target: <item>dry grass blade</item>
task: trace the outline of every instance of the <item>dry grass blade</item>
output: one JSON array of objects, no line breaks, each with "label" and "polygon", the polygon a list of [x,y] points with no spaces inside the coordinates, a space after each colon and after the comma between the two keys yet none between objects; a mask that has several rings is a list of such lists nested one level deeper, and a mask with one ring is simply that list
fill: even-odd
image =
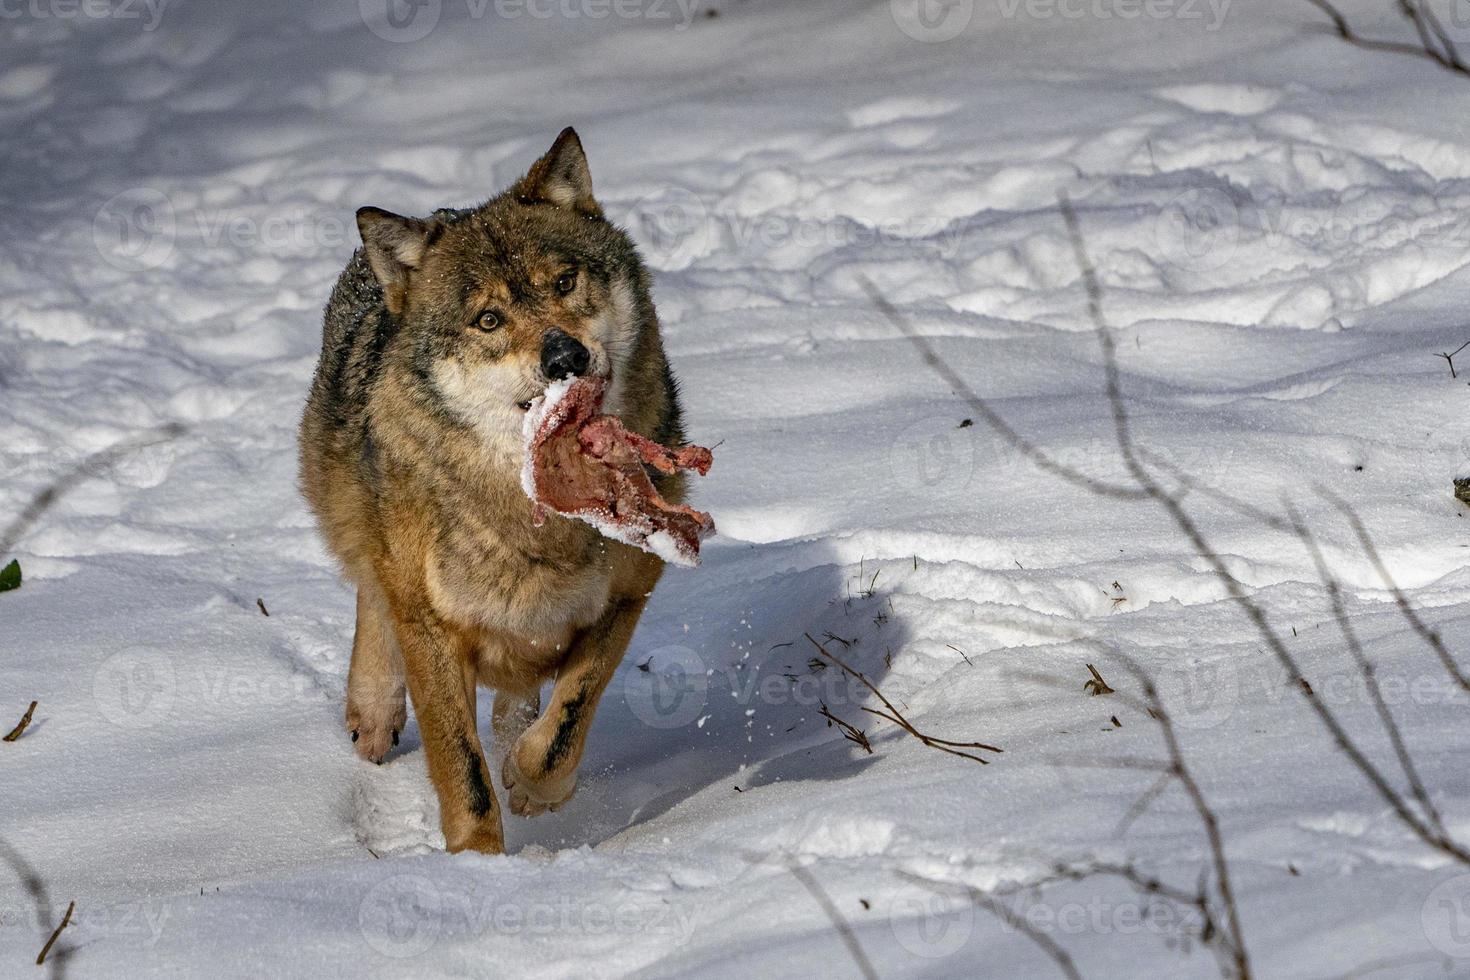
[{"label": "dry grass blade", "polygon": [[836,726],[843,734],[846,739],[856,744],[870,754],[874,753],[871,744],[864,731],[859,729],[833,714],[825,703],[821,703],[819,712],[828,722],[829,726]]}]

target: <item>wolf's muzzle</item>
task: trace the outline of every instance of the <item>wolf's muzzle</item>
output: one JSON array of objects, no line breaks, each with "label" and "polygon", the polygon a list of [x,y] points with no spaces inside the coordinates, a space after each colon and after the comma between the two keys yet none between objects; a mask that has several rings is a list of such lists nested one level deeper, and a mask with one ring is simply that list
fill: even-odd
[{"label": "wolf's muzzle", "polygon": [[590,352],[583,344],[560,329],[553,329],[544,336],[541,354],[541,366],[543,374],[551,381],[558,381],[570,376],[585,374],[590,362]]}]

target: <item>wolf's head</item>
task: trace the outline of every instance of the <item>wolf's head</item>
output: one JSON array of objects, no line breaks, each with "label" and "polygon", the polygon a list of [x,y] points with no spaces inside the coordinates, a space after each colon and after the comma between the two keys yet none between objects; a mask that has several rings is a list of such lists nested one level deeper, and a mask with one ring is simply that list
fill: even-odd
[{"label": "wolf's head", "polygon": [[356,214],[367,258],[398,328],[393,342],[418,380],[443,406],[499,448],[518,447],[524,412],[549,382],[578,373],[611,378],[606,410],[619,411],[620,382],[645,326],[653,322],[644,269],[629,238],[605,219],[593,195],[586,157],[576,133],[569,127],[516,184],[479,207],[418,220],[367,207]]}]

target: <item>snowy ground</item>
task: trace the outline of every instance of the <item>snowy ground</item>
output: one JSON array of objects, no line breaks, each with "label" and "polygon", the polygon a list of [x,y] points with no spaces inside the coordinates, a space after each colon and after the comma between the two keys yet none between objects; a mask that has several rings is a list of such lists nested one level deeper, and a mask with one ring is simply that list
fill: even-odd
[{"label": "snowy ground", "polygon": [[[994,436],[864,298],[868,276],[995,408],[1054,457],[1099,476],[1121,477],[1083,291],[1055,201],[1069,194],[1100,275],[1139,440],[1200,480],[1276,513],[1291,500],[1317,532],[1416,758],[1452,831],[1470,839],[1469,704],[1400,617],[1347,525],[1312,488],[1329,485],[1360,512],[1402,586],[1468,662],[1470,541],[1449,481],[1470,458],[1466,387],[1435,354],[1470,340],[1470,82],[1423,61],[1344,46],[1308,3],[976,0],[919,20],[906,2],[432,0],[395,26],[364,2],[34,2],[1,6],[0,527],[93,452],[144,442],[65,494],[13,544],[27,583],[0,598],[0,727],[40,700],[26,737],[0,748],[0,836],[44,882],[46,907],[0,872],[0,975],[23,975],[69,900],[78,912],[58,944],[72,976],[859,976],[834,916],[883,977],[1055,976],[1058,968],[1019,930],[941,886],[959,882],[998,895],[1091,977],[1216,976],[1188,921],[1113,879],[1041,884],[1056,861],[1128,860],[1188,890],[1210,866],[1198,820],[1177,785],[1119,832],[1155,775],[1106,764],[1161,752],[1158,726],[1121,698],[1138,687],[1107,649],[1125,652],[1158,678],[1204,792],[1220,815],[1253,964],[1265,977],[1470,976],[1470,877],[1408,834],[1324,736],[1223,587],[1153,504],[1098,500],[1042,472]],[[696,499],[720,522],[701,569],[669,571],[598,714],[577,797],[562,813],[507,823],[508,857],[443,854],[415,728],[381,769],[355,760],[340,721],[353,609],[295,490],[295,433],[328,289],[356,242],[350,215],[363,203],[411,213],[481,199],[513,178],[568,123],[583,135],[603,205],[645,244],[694,439],[720,448]],[[1296,540],[1195,494],[1187,504],[1329,702],[1398,778],[1309,557]],[[803,633],[827,634],[928,732],[1003,746],[989,767],[934,752],[861,711],[865,692],[809,665]],[[1411,38],[1389,3],[1346,4],[1364,31]],[[818,716],[821,702],[873,738],[867,756]],[[1088,662],[1122,693],[1087,697]],[[1470,50],[1470,6],[1443,12]]]}]

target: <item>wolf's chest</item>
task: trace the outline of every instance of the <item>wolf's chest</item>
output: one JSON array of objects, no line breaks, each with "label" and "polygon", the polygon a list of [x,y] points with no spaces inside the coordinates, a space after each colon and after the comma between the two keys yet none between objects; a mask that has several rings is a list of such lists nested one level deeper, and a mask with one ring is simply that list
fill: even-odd
[{"label": "wolf's chest", "polygon": [[517,526],[498,531],[493,528],[466,526],[444,528],[428,555],[427,579],[432,600],[438,612],[455,620],[515,634],[531,640],[561,635],[594,622],[602,614],[610,593],[612,566],[600,539],[590,540],[581,529],[551,526],[535,528]]}]

